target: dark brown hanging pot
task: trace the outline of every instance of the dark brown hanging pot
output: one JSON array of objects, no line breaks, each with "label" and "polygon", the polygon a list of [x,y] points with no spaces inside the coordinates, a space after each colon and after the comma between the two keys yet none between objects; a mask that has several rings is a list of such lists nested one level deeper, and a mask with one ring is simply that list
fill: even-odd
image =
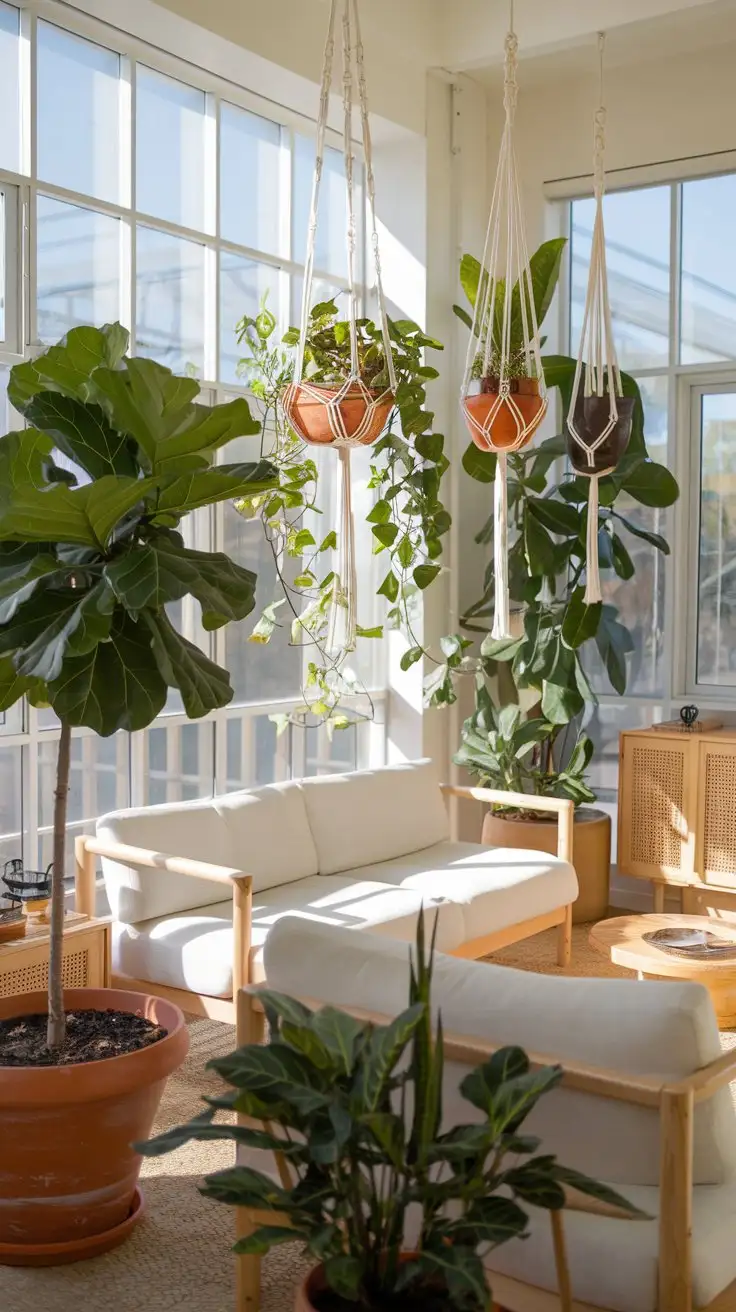
[{"label": "dark brown hanging pot", "polygon": [[618,463],[626,451],[631,435],[634,404],[634,397],[616,397],[618,418],[611,431],[595,450],[590,450],[610,422],[610,395],[579,395],[574,409],[573,424],[581,442],[577,441],[568,429],[566,435],[568,454],[574,470],[580,475],[601,475],[611,471]]}]

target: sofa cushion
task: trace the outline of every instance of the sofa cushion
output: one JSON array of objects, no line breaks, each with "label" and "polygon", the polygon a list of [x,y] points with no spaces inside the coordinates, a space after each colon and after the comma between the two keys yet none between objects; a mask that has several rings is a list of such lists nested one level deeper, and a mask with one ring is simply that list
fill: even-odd
[{"label": "sofa cushion", "polygon": [[[225,866],[231,866],[231,840],[228,828],[210,800],[132,809],[108,814],[97,821],[96,834],[102,839],[154,850],[165,855],[177,855]],[[114,919],[129,924],[218,902],[223,898],[222,884],[143,867],[132,867],[103,857],[102,867],[109,904]]]},{"label": "sofa cushion", "polygon": [[387,887],[398,887],[419,893],[428,901],[449,898],[462,913],[466,943],[536,916],[540,916],[573,902],[578,894],[577,878],[573,866],[549,854],[519,849],[494,848],[472,843],[448,841],[387,861],[342,871],[343,876]]},{"label": "sofa cushion", "polygon": [[[499,1044],[516,1043],[533,1052],[603,1068],[677,1081],[720,1056],[721,1047],[710,996],[702,986],[686,982],[550,976],[440,955],[435,960],[434,1003],[441,1008],[446,1031]],[[394,1015],[407,1004],[409,971],[407,949],[383,937],[348,934],[340,929],[283,918],[268,937],[264,957],[268,984],[279,991]],[[656,1110],[603,1100],[563,1087],[542,1098],[527,1122],[529,1132],[540,1135],[545,1151],[558,1153],[563,1162],[611,1183],[657,1185],[659,1177],[659,1125]],[[694,1110],[694,1182],[719,1185],[736,1174],[736,1128],[729,1090],[724,1090]],[[458,1095],[459,1072],[448,1068],[445,1102],[446,1124],[473,1119],[473,1109]]]},{"label": "sofa cushion", "polygon": [[[115,926],[113,946],[113,971],[118,974],[215,997],[231,997],[233,948],[232,899],[162,917],[139,924]],[[251,958],[258,966],[264,945],[275,924],[285,915],[327,926],[361,929],[406,943],[414,942],[418,914],[425,898],[417,891],[355,881],[339,876],[317,876],[261,892],[253,900]],[[438,943],[444,951],[452,951],[462,944],[464,932],[461,911],[450,903],[439,907]]]},{"label": "sofa cushion", "polygon": [[303,792],[299,784],[287,782],[265,786],[251,791],[242,791],[215,798],[213,804],[229,835],[228,863],[252,875],[254,892],[310,877],[318,873],[317,852],[309,825]]},{"label": "sofa cushion", "polygon": [[432,761],[424,760],[342,775],[325,776],[304,780],[302,784],[309,822],[317,851],[320,873],[325,875],[398,857],[449,838],[449,820],[438,784],[438,777]]}]

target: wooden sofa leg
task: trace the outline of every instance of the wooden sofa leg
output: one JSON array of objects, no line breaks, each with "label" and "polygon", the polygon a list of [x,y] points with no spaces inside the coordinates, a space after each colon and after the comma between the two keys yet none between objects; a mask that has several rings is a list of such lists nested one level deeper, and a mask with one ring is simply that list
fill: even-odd
[{"label": "wooden sofa leg", "polygon": [[568,967],[571,962],[572,934],[572,904],[565,907],[565,917],[558,928],[557,953],[557,964],[561,967]]},{"label": "wooden sofa leg", "polygon": [[[261,1281],[261,1258],[256,1255],[236,1255],[236,1312],[259,1312]],[[247,1236],[256,1228],[248,1210],[239,1207],[236,1211],[236,1232],[238,1238]]]}]

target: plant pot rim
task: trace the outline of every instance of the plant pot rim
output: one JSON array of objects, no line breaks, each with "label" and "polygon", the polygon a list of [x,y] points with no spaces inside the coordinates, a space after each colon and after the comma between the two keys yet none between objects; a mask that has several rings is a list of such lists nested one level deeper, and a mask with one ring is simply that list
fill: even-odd
[{"label": "plant pot rim", "polygon": [[[557,815],[553,813],[539,813],[525,812],[520,814],[522,808],[517,808],[512,812],[510,808],[505,812],[493,809],[504,804],[498,803],[489,804],[489,813],[498,819],[507,822],[538,824],[557,824]],[[592,823],[604,819],[610,819],[608,813],[590,804],[582,804],[574,809],[574,823]]]},{"label": "plant pot rim", "polygon": [[[509,385],[509,389],[512,393],[520,391],[520,384],[532,384],[531,394],[538,394],[540,379],[535,375],[520,375],[505,379]],[[501,386],[500,377],[496,375],[483,375],[478,381],[485,394],[498,394]],[[483,384],[489,384],[485,389]]]},{"label": "plant pot rim", "polygon": [[[122,1095],[146,1082],[149,1074],[151,1084],[167,1078],[181,1063],[188,1047],[188,1034],[183,1013],[174,1003],[154,995],[123,989],[80,988],[64,990],[64,1010],[122,1011],[141,1012],[149,1019],[155,1019],[169,1031],[165,1037],[141,1049],[98,1060],[58,1066],[0,1066],[0,1105],[46,1106],[78,1100],[86,1102]],[[0,1020],[47,1012],[47,995],[45,991],[10,996],[0,999]]]},{"label": "plant pot rim", "polygon": [[[383,387],[374,387],[360,380],[351,380],[345,399],[362,395],[361,388],[365,389],[374,400],[385,396],[387,403],[390,397],[392,405],[394,400],[394,395],[389,386]],[[306,388],[328,395],[336,395],[347,385],[348,379],[339,384],[312,383],[308,377],[298,383],[293,382],[287,385],[287,390],[292,389],[299,391]]]}]

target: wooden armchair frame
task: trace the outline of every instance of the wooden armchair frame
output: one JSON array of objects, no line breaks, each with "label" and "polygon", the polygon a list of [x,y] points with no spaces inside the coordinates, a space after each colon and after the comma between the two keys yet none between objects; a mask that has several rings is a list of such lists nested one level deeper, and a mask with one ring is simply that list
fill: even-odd
[{"label": "wooden armchair frame", "polygon": [[[613,1101],[658,1110],[660,1127],[658,1298],[656,1312],[736,1312],[736,1280],[706,1306],[695,1309],[692,1298],[693,1113],[695,1106],[709,1099],[736,1078],[736,1051],[732,1050],[684,1080],[664,1083],[655,1077],[635,1076],[576,1063],[562,1062],[564,1087]],[[577,1301],[574,1297],[574,1273],[568,1267],[562,1214],[551,1214],[558,1287],[557,1294],[493,1272],[492,1277],[494,1307],[512,1312],[608,1312],[603,1307]],[[236,1259],[236,1312],[258,1312],[260,1296],[260,1259],[252,1255]],[[263,1041],[265,1019],[256,988],[246,988],[238,994],[238,1045]],[[445,1059],[465,1065],[480,1064],[503,1045],[473,1041],[447,1033],[445,1037]],[[266,1221],[266,1214],[241,1207],[236,1210],[236,1236],[247,1235]],[[606,1212],[604,1207],[578,1197],[570,1200],[570,1210]],[[355,1018],[385,1024],[388,1016],[346,1007]],[[529,1053],[530,1062],[534,1068],[556,1063],[556,1057]],[[277,1154],[277,1165],[282,1184],[289,1188],[288,1166]],[[317,1009],[322,1003],[304,997],[305,1004]],[[282,1216],[278,1223],[289,1223]]]},{"label": "wooden armchair frame", "polygon": [[[96,871],[96,857],[101,856],[121,862],[215,882],[231,889],[233,900],[233,969],[234,999],[217,998],[126,976],[113,975],[113,985],[138,990],[163,997],[177,1004],[187,1013],[235,1024],[237,991],[246,985],[261,982],[255,975],[251,945],[252,917],[252,876],[243,871],[93,837],[81,836],[75,840],[76,868],[76,910],[94,916]],[[571,949],[572,905],[567,906],[464,943],[453,955],[477,960],[491,952],[553,927],[558,929],[558,964],[569,965]],[[536,797],[481,788],[440,785],[443,795],[557,814],[558,854],[563,860],[572,861],[573,802],[564,799]]]}]

